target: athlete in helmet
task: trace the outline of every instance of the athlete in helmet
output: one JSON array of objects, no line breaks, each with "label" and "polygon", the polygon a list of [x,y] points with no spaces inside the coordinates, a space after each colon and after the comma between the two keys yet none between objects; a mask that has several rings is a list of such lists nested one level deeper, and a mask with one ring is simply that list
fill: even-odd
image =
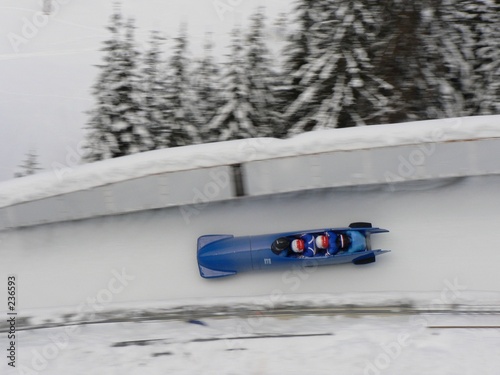
[{"label": "athlete in helmet", "polygon": [[314,236],[306,233],[301,235],[298,239],[293,240],[291,244],[291,249],[293,252],[301,257],[313,257],[316,253],[316,249]]},{"label": "athlete in helmet", "polygon": [[301,254],[303,253],[305,247],[304,245],[304,241],[301,239],[294,239],[291,244],[291,248],[294,253]]},{"label": "athlete in helmet", "polygon": [[316,238],[316,244],[317,248],[325,251],[324,256],[331,256],[336,254],[340,251],[342,247],[338,240],[341,237],[332,231],[327,231],[322,235],[318,235]]},{"label": "athlete in helmet", "polygon": [[300,238],[304,243],[304,250],[302,255],[306,257],[313,257],[317,254],[316,253],[315,239],[313,235],[307,233],[301,235]]},{"label": "athlete in helmet", "polygon": [[316,246],[318,249],[325,250],[328,248],[329,242],[329,237],[326,235],[319,235],[318,237],[317,235],[315,242],[316,242]]}]

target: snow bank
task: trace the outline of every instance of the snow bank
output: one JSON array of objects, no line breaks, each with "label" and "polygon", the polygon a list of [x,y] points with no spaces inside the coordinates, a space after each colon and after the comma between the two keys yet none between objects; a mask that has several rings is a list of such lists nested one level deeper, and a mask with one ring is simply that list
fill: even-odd
[{"label": "snow bank", "polygon": [[[415,292],[380,292],[297,294],[282,295],[279,299],[272,296],[232,297],[179,298],[166,301],[152,301],[121,303],[112,303],[95,310],[82,309],[81,306],[69,306],[53,308],[22,309],[23,320],[22,328],[27,329],[82,324],[113,322],[189,319],[196,319],[202,317],[229,317],[253,315],[253,314],[283,316],[292,314],[331,315],[370,314],[412,314],[435,313],[476,314],[500,314],[500,292],[461,291],[459,297],[452,302],[436,293]],[[0,323],[0,329],[7,329],[7,323]]]},{"label": "snow bank", "polygon": [[[22,331],[20,335],[18,369],[7,369],[7,375],[21,373],[90,375],[125,374],[155,375],[172,374],[216,374],[220,375],[241,374],[359,374],[412,375],[473,374],[498,375],[497,355],[500,338],[498,329],[472,328],[498,325],[497,316],[456,316],[445,315],[402,316],[290,316],[285,319],[255,315],[247,318],[204,318],[197,320],[156,321],[139,323],[114,323]],[[446,329],[451,325],[469,329]]]}]

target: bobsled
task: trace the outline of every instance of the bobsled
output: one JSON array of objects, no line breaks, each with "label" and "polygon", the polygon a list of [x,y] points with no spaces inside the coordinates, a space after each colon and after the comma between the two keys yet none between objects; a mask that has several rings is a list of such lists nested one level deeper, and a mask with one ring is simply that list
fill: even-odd
[{"label": "bobsled", "polygon": [[[296,266],[303,267],[311,267],[347,263],[352,263],[356,265],[367,264],[375,262],[377,256],[388,252],[391,250],[372,249],[371,238],[373,234],[388,232],[388,230],[372,226],[371,223],[358,222],[351,224],[347,227],[318,229],[314,230],[236,237],[229,234],[220,234],[204,235],[198,238],[197,245],[197,258],[200,275],[204,278],[217,278],[229,276],[242,272],[289,268]],[[333,256],[319,250],[313,257],[305,257],[292,251],[291,246],[292,241],[306,234],[316,237],[324,234],[328,231],[335,233],[340,250]]]}]

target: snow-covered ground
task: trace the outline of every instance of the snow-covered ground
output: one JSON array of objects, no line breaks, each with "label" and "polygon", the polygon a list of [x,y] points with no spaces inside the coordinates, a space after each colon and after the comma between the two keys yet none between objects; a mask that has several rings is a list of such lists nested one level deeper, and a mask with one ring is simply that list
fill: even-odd
[{"label": "snow-covered ground", "polygon": [[500,346],[500,327],[500,320],[499,315],[480,315],[470,316],[443,314],[401,315],[380,316],[316,315],[276,318],[256,315],[244,318],[212,318],[197,320],[152,321],[137,323],[122,322],[29,330],[20,332],[17,371],[9,368],[4,374],[96,375],[131,374],[215,374],[220,375],[243,374],[331,374],[442,375],[494,375],[498,374],[498,353]]}]

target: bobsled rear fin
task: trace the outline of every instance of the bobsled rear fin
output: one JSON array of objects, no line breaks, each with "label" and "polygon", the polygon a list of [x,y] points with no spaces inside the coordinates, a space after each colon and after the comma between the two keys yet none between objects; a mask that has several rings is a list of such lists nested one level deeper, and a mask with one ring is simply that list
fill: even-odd
[{"label": "bobsled rear fin", "polygon": [[368,222],[355,222],[348,225],[350,226],[348,227],[353,228],[372,228],[372,224]]},{"label": "bobsled rear fin", "polygon": [[389,252],[391,251],[389,250],[385,250],[377,249],[375,250],[371,250],[368,252],[354,259],[353,260],[352,262],[357,265],[366,264],[372,263],[376,261],[376,256]]},{"label": "bobsled rear fin", "polygon": [[376,261],[376,258],[374,253],[373,252],[369,252],[369,253],[356,258],[352,261],[355,265],[359,265],[372,263]]},{"label": "bobsled rear fin", "polygon": [[204,278],[217,278],[234,275],[238,272],[232,271],[223,271],[215,270],[199,265],[199,269],[200,275]]},{"label": "bobsled rear fin", "polygon": [[389,230],[381,228],[371,228],[362,230],[366,233],[385,233],[389,232]]},{"label": "bobsled rear fin", "polygon": [[308,230],[300,232],[294,233],[289,233],[289,235],[298,235],[304,233],[318,233],[327,231],[340,232],[344,232],[353,231],[360,232],[365,234],[372,233],[384,233],[389,232],[389,230],[382,228],[377,227],[365,228],[361,228],[341,227],[332,227],[328,228],[313,230]]},{"label": "bobsled rear fin", "polygon": [[386,253],[391,252],[391,250],[386,250],[378,249],[374,249],[376,250],[372,250],[374,254],[378,256],[379,255]]},{"label": "bobsled rear fin", "polygon": [[383,233],[390,232],[386,229],[376,227],[372,227],[374,228],[349,228],[346,230],[352,231],[356,231],[361,232],[365,234]]},{"label": "bobsled rear fin", "polygon": [[205,235],[198,238],[197,247],[198,252],[200,249],[208,244],[224,239],[232,238],[235,236],[231,235]]}]

